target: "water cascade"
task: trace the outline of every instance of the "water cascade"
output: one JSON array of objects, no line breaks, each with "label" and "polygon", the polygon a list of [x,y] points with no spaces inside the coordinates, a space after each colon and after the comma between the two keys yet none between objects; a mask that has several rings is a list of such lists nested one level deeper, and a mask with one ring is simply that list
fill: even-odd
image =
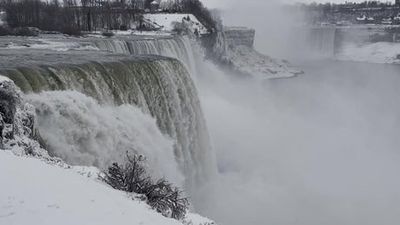
[{"label": "water cascade", "polygon": [[136,38],[107,39],[99,39],[93,40],[94,45],[101,50],[109,51],[110,52],[123,54],[142,55],[157,55],[175,58],[181,61],[187,68],[192,74],[195,70],[195,63],[194,56],[189,39],[184,36],[175,36],[173,37],[147,38],[134,39]]},{"label": "water cascade", "polygon": [[334,57],[337,46],[337,28],[333,27],[317,27],[315,28],[311,28],[308,35],[306,37],[307,43],[309,43],[309,45],[310,49],[318,55],[328,57]]},{"label": "water cascade", "polygon": [[[153,162],[160,161],[158,168],[166,176],[171,177],[175,173],[173,167],[177,164],[180,172],[184,175],[186,187],[190,190],[192,185],[210,176],[215,170],[215,165],[211,151],[208,134],[196,89],[188,71],[182,63],[175,59],[156,56],[139,58],[127,57],[123,60],[118,58],[108,61],[87,62],[70,64],[57,64],[46,66],[33,65],[28,67],[20,67],[0,69],[0,73],[12,79],[23,92],[30,94],[26,98],[35,106],[38,117],[38,129],[50,152],[65,159],[70,163],[77,164],[104,166],[112,160],[120,158],[126,151],[133,150],[152,156]],[[152,124],[152,119],[142,113],[149,114],[156,119],[157,127],[170,138],[163,137]],[[151,45],[143,44],[136,48],[132,42],[129,48],[132,52],[138,49],[143,50]],[[184,49],[180,51],[178,47],[171,44],[170,51],[176,50],[175,54],[186,54]],[[174,181],[180,180],[179,175],[175,174]],[[117,46],[118,41],[113,41],[113,48]],[[168,153],[169,149],[173,151],[172,155]],[[136,110],[134,106],[138,107],[142,110]],[[164,162],[172,159],[173,162]],[[97,105],[96,100],[102,105]]]}]

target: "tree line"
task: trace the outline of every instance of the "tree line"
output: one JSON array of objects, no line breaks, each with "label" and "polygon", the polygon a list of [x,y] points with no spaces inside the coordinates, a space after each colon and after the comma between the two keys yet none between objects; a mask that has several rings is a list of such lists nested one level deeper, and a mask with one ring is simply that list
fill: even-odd
[{"label": "tree line", "polygon": [[[58,0],[53,0],[46,2],[39,0],[2,0],[0,3],[0,10],[2,9],[7,13],[6,21],[9,26],[13,28],[18,27],[36,27],[42,30],[49,31],[57,31],[65,33],[71,33],[83,31],[110,30],[120,29],[125,30],[131,28],[140,22],[143,17],[142,15],[150,9],[152,0],[119,0],[114,1],[106,0],[65,0],[61,2]],[[215,30],[215,23],[210,12],[203,5],[199,0],[172,0],[170,5],[167,9],[163,8],[164,12],[175,13],[189,13],[193,14],[207,27],[211,30]]]}]

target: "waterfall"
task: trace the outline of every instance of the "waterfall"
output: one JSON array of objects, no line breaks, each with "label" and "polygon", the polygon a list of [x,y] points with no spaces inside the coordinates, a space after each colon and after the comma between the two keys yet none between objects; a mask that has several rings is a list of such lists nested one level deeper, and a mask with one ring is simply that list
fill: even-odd
[{"label": "waterfall", "polygon": [[93,40],[94,45],[101,50],[109,51],[110,52],[123,54],[142,55],[157,55],[175,58],[181,61],[187,68],[192,74],[195,70],[195,64],[194,55],[188,37],[182,36],[175,36],[173,37],[147,38],[143,39],[126,38],[124,39],[99,39]]},{"label": "waterfall", "polygon": [[308,44],[310,49],[318,55],[321,55],[327,57],[333,57],[335,54],[337,42],[336,38],[337,28],[333,27],[318,27],[314,28],[311,28],[308,35],[307,34],[306,40]]},{"label": "waterfall", "polygon": [[[80,64],[41,66],[36,66],[3,70],[0,73],[12,79],[23,92],[28,93],[27,100],[35,106],[38,117],[38,129],[50,152],[65,159],[68,163],[103,166],[113,160],[118,159],[128,150],[132,149],[149,156],[153,162],[160,161],[159,170],[175,171],[166,167],[174,168],[174,163],[178,164],[179,171],[184,175],[186,187],[190,190],[195,184],[211,175],[215,170],[215,165],[211,151],[208,134],[196,89],[188,71],[182,63],[176,59],[160,57],[148,57],[143,59],[136,59],[119,60],[111,62],[88,62]],[[151,118],[146,117],[143,113],[151,115],[156,121],[157,126],[168,138],[162,137],[152,125]],[[185,50],[180,50],[172,45],[168,51],[183,54]],[[164,175],[172,177],[175,172],[170,172]],[[171,139],[171,150],[167,139]],[[133,106],[140,107],[140,113]],[[179,176],[175,175],[174,179],[179,181]],[[173,157],[167,152],[173,151]],[[139,144],[143,142],[152,144]],[[117,46],[114,41],[113,47]],[[169,163],[165,161],[174,160]],[[97,104],[96,99],[101,105]]]},{"label": "waterfall", "polygon": [[183,184],[183,175],[178,168],[173,149],[173,140],[162,134],[157,125],[155,119],[141,111],[138,107],[127,104],[119,106],[101,105],[93,98],[76,91],[54,91],[27,95],[24,99],[35,106],[39,132],[46,140],[46,144],[54,154],[75,165],[93,165],[99,168],[105,168],[115,162],[123,163],[126,158],[126,154],[141,154],[146,156],[152,173],[154,177],[164,177],[177,184]]}]

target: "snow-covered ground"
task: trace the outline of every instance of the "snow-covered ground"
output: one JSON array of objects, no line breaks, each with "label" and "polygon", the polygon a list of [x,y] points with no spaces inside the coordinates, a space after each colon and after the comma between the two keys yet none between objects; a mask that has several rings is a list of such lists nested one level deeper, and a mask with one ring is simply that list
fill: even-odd
[{"label": "snow-covered ground", "polygon": [[67,225],[77,224],[88,225],[132,224],[153,225],[202,225],[213,224],[213,222],[195,214],[189,214],[183,222],[164,217],[150,208],[146,203],[137,200],[123,192],[115,190],[98,180],[98,170],[94,168],[61,166],[49,164],[40,159],[14,155],[11,151],[0,150],[0,178],[2,182],[0,194],[0,225],[28,225],[37,224],[44,225],[48,224]]},{"label": "snow-covered ground", "polygon": [[[199,34],[204,34],[208,33],[207,28],[202,24],[199,21],[194,15],[190,14],[170,14],[162,13],[160,14],[146,14],[144,15],[144,19],[149,21],[159,27],[162,27],[161,31],[173,31],[175,22],[176,23],[181,23],[184,21],[189,23],[190,24],[190,28],[194,31],[196,29],[198,30]],[[187,18],[188,17],[191,19],[188,21],[183,19]]]},{"label": "snow-covered ground", "polygon": [[347,43],[342,46],[339,52],[335,54],[336,59],[346,61],[368,62],[371,63],[387,63],[391,64],[396,63],[400,63],[400,43],[380,42],[375,43],[369,43],[363,44]]}]

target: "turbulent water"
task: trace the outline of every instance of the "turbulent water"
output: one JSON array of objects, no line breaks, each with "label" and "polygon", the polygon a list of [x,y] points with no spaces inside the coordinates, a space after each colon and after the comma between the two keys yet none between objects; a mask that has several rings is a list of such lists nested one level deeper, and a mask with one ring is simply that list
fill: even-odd
[{"label": "turbulent water", "polygon": [[[121,159],[127,151],[135,151],[146,155],[159,175],[168,177],[177,182],[183,179],[178,175],[182,173],[189,191],[193,185],[211,176],[215,171],[215,167],[206,126],[195,85],[189,72],[194,68],[193,57],[188,41],[183,38],[168,39],[135,41],[113,40],[98,40],[95,44],[101,49],[116,53],[131,54],[149,54],[169,56],[175,58],[151,57],[140,59],[119,56],[114,59],[77,62],[70,63],[52,62],[50,66],[36,65],[3,69],[1,73],[9,77],[26,93],[42,93],[40,94],[29,94],[27,98],[36,108],[39,131],[49,151],[73,164],[94,165],[104,167],[112,161]],[[154,117],[158,128],[156,129],[150,117],[143,114],[147,114]],[[159,133],[157,129],[161,130],[163,134]]]},{"label": "turbulent water", "polygon": [[101,105],[94,99],[76,91],[57,91],[53,92],[45,92],[38,94],[30,94],[25,98],[36,107],[37,125],[41,134],[46,140],[46,144],[50,147],[54,154],[77,165],[94,165],[100,168],[104,168],[114,162],[123,162],[126,156],[126,152],[144,154],[149,161],[153,174],[157,177],[163,176],[177,184],[182,184],[183,180],[182,174],[179,170],[175,158],[172,139],[168,138],[160,132],[155,119],[144,113],[137,107],[127,104],[119,106]]}]

